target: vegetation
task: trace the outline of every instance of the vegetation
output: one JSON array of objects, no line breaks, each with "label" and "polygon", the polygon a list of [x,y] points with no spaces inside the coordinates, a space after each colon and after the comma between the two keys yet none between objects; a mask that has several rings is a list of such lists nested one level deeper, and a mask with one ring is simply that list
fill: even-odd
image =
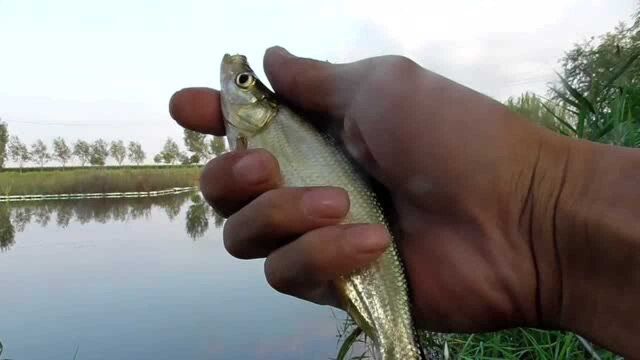
[{"label": "vegetation", "polygon": [[20,141],[17,136],[12,136],[10,139],[8,149],[9,155],[12,161],[17,162],[22,170],[23,165],[31,159],[31,155],[26,145]]},{"label": "vegetation", "polygon": [[196,186],[200,171],[199,167],[166,167],[162,168],[139,168],[103,169],[97,168],[57,170],[48,170],[32,172],[22,172],[10,171],[0,172],[0,194],[5,195],[90,193],[155,191],[176,187]]},{"label": "vegetation", "polygon": [[131,141],[128,146],[128,157],[130,162],[139,165],[143,163],[146,158],[146,155],[142,148],[141,144],[136,142]]},{"label": "vegetation", "polygon": [[94,166],[103,166],[106,164],[106,160],[109,155],[108,144],[105,140],[99,139],[92,143],[90,147],[90,151],[89,163]]},{"label": "vegetation", "polygon": [[188,129],[184,129],[184,143],[186,147],[189,151],[193,153],[193,156],[197,159],[196,163],[202,159],[206,159],[209,153],[208,148],[206,142],[206,135]]},{"label": "vegetation", "polygon": [[562,74],[558,74],[559,82],[549,89],[549,99],[529,93],[508,100],[507,104],[510,108],[543,125],[564,135],[600,142],[631,147],[640,147],[640,17],[631,27],[621,24],[612,32],[576,45],[561,60]]},{"label": "vegetation", "polygon": [[91,145],[87,142],[83,140],[79,140],[74,144],[73,155],[77,157],[81,164],[81,166],[85,166],[85,164],[89,162],[91,158]]},{"label": "vegetation", "polygon": [[64,169],[67,162],[71,159],[72,155],[72,151],[66,143],[64,139],[60,137],[53,140],[53,151],[52,158],[58,160],[61,164]]},{"label": "vegetation", "polygon": [[123,161],[126,159],[127,153],[127,149],[124,143],[121,139],[117,141],[112,141],[109,149],[109,152],[112,158],[116,161],[118,165],[122,165]]},{"label": "vegetation", "polygon": [[[56,160],[64,169],[75,157],[82,167],[88,164],[94,166],[106,166],[108,159],[113,159],[118,165],[122,165],[128,159],[131,164],[141,165],[148,157],[139,142],[131,141],[126,146],[124,140],[114,140],[109,143],[102,139],[98,139],[91,143],[80,139],[73,143],[73,149],[68,145],[64,138],[56,137],[52,143],[51,153],[46,143],[39,139],[28,147],[15,135],[10,137],[5,123],[0,122],[0,169],[2,169],[6,158],[19,165],[20,170],[29,162],[37,163],[42,169],[50,160]],[[218,156],[226,150],[226,145],[223,137],[213,137],[208,140],[206,135],[191,131],[185,129],[184,142],[188,152],[182,152],[176,142],[169,138],[165,143],[162,151],[153,158],[154,162],[158,164],[162,163],[172,165],[179,161],[182,165],[197,164],[214,156]]]},{"label": "vegetation", "polygon": [[3,168],[4,166],[5,159],[7,158],[7,146],[9,139],[7,124],[1,121],[0,122],[0,168]]},{"label": "vegetation", "polygon": [[37,140],[31,147],[31,158],[41,167],[51,159],[51,157],[48,151],[46,144],[41,140]]}]

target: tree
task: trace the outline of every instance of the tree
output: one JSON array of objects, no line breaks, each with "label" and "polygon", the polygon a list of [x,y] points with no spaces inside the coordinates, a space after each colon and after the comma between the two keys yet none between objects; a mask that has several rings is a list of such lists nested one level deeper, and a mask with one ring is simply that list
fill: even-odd
[{"label": "tree", "polygon": [[174,164],[178,158],[180,154],[180,150],[178,145],[175,141],[170,138],[168,138],[163,147],[163,149],[160,155],[164,163],[169,164]]},{"label": "tree", "polygon": [[85,164],[89,162],[91,158],[91,145],[87,142],[82,140],[78,140],[74,145],[73,154],[75,156],[80,160],[81,166],[85,166]]},{"label": "tree", "polygon": [[159,164],[161,164],[163,160],[161,154],[156,154],[153,159],[154,163]]},{"label": "tree", "polygon": [[12,161],[18,163],[21,170],[25,162],[31,161],[31,155],[26,145],[20,141],[20,139],[16,136],[12,136],[9,141],[8,152],[10,157]]},{"label": "tree", "polygon": [[180,152],[178,155],[177,160],[180,164],[184,165],[188,165],[191,164],[191,158],[188,154],[184,152]]},{"label": "tree", "polygon": [[4,163],[7,157],[7,146],[9,139],[7,124],[1,121],[0,122],[0,168],[4,168]]},{"label": "tree", "polygon": [[48,153],[48,149],[46,145],[42,140],[38,139],[35,143],[31,145],[31,156],[34,161],[39,164],[41,168],[51,159],[51,155]]},{"label": "tree", "polygon": [[208,150],[206,142],[206,135],[188,129],[184,129],[184,143],[187,149],[195,155],[197,155],[199,159],[206,159],[208,154]]},{"label": "tree", "polygon": [[209,143],[210,153],[216,156],[220,155],[226,151],[226,145],[224,137],[216,136],[214,136],[210,141]]},{"label": "tree", "polygon": [[[599,110],[606,112],[611,110],[611,104],[622,95],[626,98],[627,103],[634,119],[640,116],[640,64],[637,60],[640,55],[640,32],[637,28],[629,27],[622,23],[613,30],[599,37],[594,37],[582,43],[575,45],[561,60],[563,78],[570,87],[576,90],[592,103],[599,106]],[[564,83],[552,89],[551,95],[558,100],[563,100],[572,94]]]},{"label": "tree", "polygon": [[91,165],[98,166],[104,166],[109,155],[108,147],[108,143],[102,139],[97,139],[91,146],[90,157],[89,162]]},{"label": "tree", "polygon": [[129,143],[128,148],[128,157],[130,161],[130,162],[134,163],[138,165],[142,164],[146,158],[146,155],[142,148],[141,144],[133,141]]},{"label": "tree", "polygon": [[640,146],[640,30],[637,23],[631,28],[622,23],[611,32],[576,45],[564,57],[561,62],[563,69],[558,84],[550,89],[552,100],[565,110],[565,115],[558,115],[554,110],[549,110],[562,126],[562,132],[569,135],[593,141],[619,145],[636,147]]},{"label": "tree", "polygon": [[53,158],[57,160],[61,163],[63,168],[64,168],[67,162],[71,159],[72,155],[72,151],[66,143],[64,139],[60,137],[53,139]]},{"label": "tree", "polygon": [[122,140],[117,140],[119,141],[112,141],[110,147],[109,152],[111,156],[115,159],[118,164],[118,165],[122,165],[122,163],[125,159],[127,154],[127,150]]}]

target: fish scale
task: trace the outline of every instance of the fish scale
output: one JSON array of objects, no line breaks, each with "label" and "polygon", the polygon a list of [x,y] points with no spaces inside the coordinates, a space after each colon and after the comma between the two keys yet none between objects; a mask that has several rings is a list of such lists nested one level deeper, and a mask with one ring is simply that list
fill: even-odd
[{"label": "fish scale", "polygon": [[[221,101],[228,138],[232,145],[237,143],[250,149],[255,148],[266,149],[278,159],[285,186],[332,186],[344,188],[350,196],[350,210],[343,223],[359,223],[382,224],[389,229],[381,204],[367,179],[329,135],[320,132],[283,104],[277,103],[273,94],[261,84],[247,63],[245,57],[238,55],[232,56],[226,55],[221,65]],[[415,331],[412,320],[405,272],[394,240],[381,257],[367,267],[343,276],[342,281],[338,284],[347,306],[347,311],[355,321],[374,342],[377,358],[383,360],[422,359],[422,352],[416,340]],[[253,83],[245,84],[241,75],[247,75]]]}]

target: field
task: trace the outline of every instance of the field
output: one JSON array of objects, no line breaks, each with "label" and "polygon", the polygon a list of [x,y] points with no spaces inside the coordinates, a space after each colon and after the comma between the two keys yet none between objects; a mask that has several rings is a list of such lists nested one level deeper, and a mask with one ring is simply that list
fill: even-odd
[{"label": "field", "polygon": [[64,194],[79,193],[139,192],[146,191],[154,191],[178,187],[187,187],[197,185],[201,168],[193,166],[151,166],[149,167],[122,167],[100,168],[75,168],[69,169],[51,168],[35,171],[23,171],[7,170],[0,172],[0,195]]}]

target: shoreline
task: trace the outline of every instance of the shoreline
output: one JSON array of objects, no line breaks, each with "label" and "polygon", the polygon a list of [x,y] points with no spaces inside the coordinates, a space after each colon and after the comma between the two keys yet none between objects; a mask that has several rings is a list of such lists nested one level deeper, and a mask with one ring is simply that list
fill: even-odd
[{"label": "shoreline", "polygon": [[19,172],[0,172],[0,201],[14,200],[28,200],[37,199],[41,200],[73,197],[78,198],[128,197],[155,196],[158,192],[162,194],[171,192],[176,188],[190,188],[198,185],[201,169],[197,167],[136,168],[128,168],[124,167],[113,169],[95,168],[56,170],[48,170],[18,173]]},{"label": "shoreline", "polygon": [[198,189],[197,185],[190,187],[176,187],[168,189],[156,191],[138,192],[124,192],[102,193],[87,193],[65,194],[43,194],[21,195],[14,195],[4,196],[0,195],[0,203],[34,201],[59,200],[95,199],[102,199],[131,198],[154,197],[166,195],[177,194],[194,191]]}]

